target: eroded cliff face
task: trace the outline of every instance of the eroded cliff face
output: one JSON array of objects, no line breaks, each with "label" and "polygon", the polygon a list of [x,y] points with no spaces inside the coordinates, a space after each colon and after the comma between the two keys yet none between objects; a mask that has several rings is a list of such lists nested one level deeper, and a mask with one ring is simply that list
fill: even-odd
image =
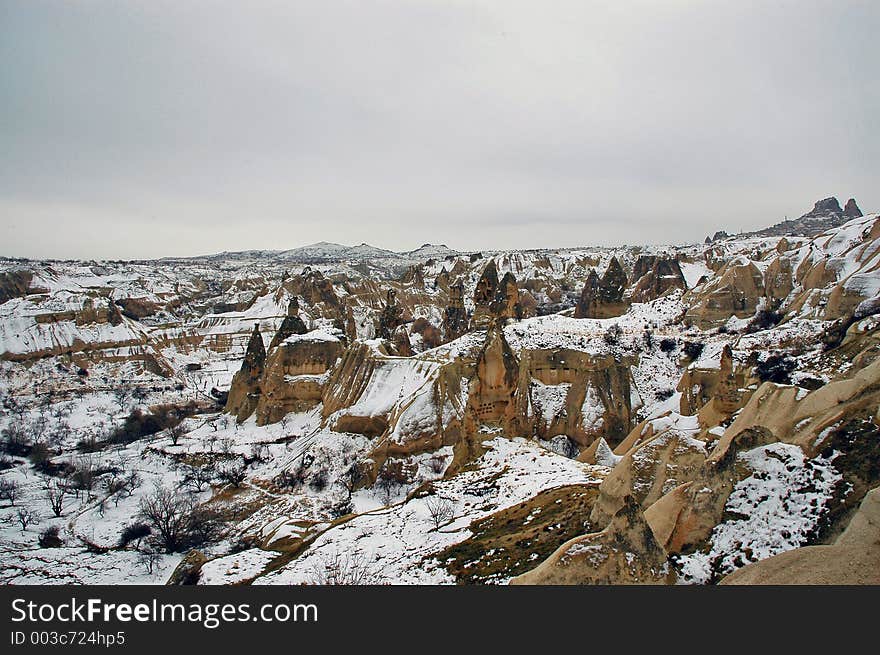
[{"label": "eroded cliff face", "polygon": [[325,332],[310,336],[293,334],[288,336],[269,352],[259,384],[259,398],[255,408],[257,425],[263,425],[277,422],[290,412],[306,412],[321,403],[329,372],[335,365],[343,350],[343,343]]},{"label": "eroded cliff face", "polygon": [[630,362],[610,355],[593,355],[569,349],[526,349],[517,354],[507,342],[501,321],[495,321],[485,333],[475,333],[449,351],[406,357],[395,355],[380,342],[355,342],[345,347],[339,342],[315,339],[311,333],[290,337],[270,352],[260,375],[254,376],[256,355],[249,360],[247,375],[237,374],[227,408],[245,417],[254,397],[258,424],[277,422],[289,411],[303,411],[321,403],[322,424],[337,432],[360,434],[374,441],[370,454],[373,476],[389,457],[410,456],[434,451],[445,446],[454,446],[456,468],[482,455],[482,440],[499,435],[511,437],[565,438],[575,451],[600,437],[615,445],[630,431],[635,420]]},{"label": "eroded cliff face", "polygon": [[764,294],[763,275],[755,264],[744,258],[738,258],[724,266],[715,278],[697,289],[686,294],[684,301],[689,307],[684,320],[705,330],[725,324],[732,316],[739,318],[747,318],[754,315]]},{"label": "eroded cliff face", "polygon": [[646,255],[639,257],[634,268],[633,278],[635,281],[630,296],[632,302],[649,302],[675,289],[687,290],[687,284],[680,266],[677,260],[673,258]]},{"label": "eroded cliff face", "polygon": [[557,435],[566,435],[582,448],[601,437],[614,446],[630,432],[634,423],[635,408],[631,406],[634,393],[631,371],[635,359],[592,354],[570,349],[531,349],[522,351],[517,400],[518,411],[529,419],[529,425],[532,433],[545,440]]}]

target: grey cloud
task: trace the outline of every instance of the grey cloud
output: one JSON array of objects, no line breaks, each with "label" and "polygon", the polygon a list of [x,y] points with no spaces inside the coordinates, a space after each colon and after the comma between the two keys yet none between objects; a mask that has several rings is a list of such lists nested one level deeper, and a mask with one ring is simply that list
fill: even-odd
[{"label": "grey cloud", "polygon": [[142,257],[254,248],[287,248],[322,239],[406,249],[431,240],[460,248],[499,248],[696,240],[717,229],[750,229],[804,212],[818,196],[856,196],[865,211],[880,207],[876,181],[880,139],[873,125],[880,103],[875,61],[880,9],[872,2],[727,3],[443,1],[65,3],[9,0],[0,11],[0,254],[37,256]]}]

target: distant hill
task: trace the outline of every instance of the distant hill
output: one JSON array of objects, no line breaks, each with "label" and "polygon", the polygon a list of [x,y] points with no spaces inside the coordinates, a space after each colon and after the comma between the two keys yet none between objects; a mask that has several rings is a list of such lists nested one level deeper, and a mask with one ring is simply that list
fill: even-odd
[{"label": "distant hill", "polygon": [[[854,198],[850,198],[842,209],[836,197],[829,197],[815,202],[813,209],[796,219],[786,220],[763,229],[739,235],[740,237],[745,236],[769,237],[780,236],[815,236],[831,228],[838,227],[853,218],[857,218],[863,215]],[[705,238],[707,243],[729,237],[726,232],[720,231],[713,236]]]}]

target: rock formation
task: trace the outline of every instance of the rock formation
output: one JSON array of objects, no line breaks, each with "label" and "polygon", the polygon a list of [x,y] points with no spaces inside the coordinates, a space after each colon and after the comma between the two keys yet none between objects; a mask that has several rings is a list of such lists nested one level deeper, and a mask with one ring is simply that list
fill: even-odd
[{"label": "rock formation", "polygon": [[508,271],[499,282],[497,268],[494,260],[490,260],[476,285],[473,299],[475,308],[471,326],[476,329],[485,329],[492,322],[499,319],[521,318],[522,314],[519,305],[519,298],[517,282],[513,274]]},{"label": "rock formation", "polygon": [[834,217],[841,215],[843,212],[836,197],[829,197],[815,202],[813,209],[799,217],[802,218],[822,218],[831,216]]},{"label": "rock formation", "polygon": [[751,470],[736,456],[740,453],[776,441],[772,433],[764,428],[752,428],[737,433],[735,437],[724,443],[716,446],[691,480],[671,490],[646,509],[645,515],[658,540],[670,554],[696,549],[707,541],[716,525],[722,520],[725,505],[736,483],[751,474]]},{"label": "rock formation", "polygon": [[598,438],[605,438],[608,443],[616,445],[632,430],[636,407],[632,407],[633,391],[631,370],[634,360],[627,358],[622,359],[607,355],[593,355],[570,349],[536,349],[521,351],[517,401],[519,414],[530,419],[529,433],[546,440],[558,435],[565,435],[583,448]]},{"label": "rock formation", "polygon": [[255,408],[257,425],[279,422],[288,412],[304,412],[318,405],[322,399],[328,371],[335,365],[343,350],[343,343],[331,335],[321,332],[290,335],[269,353],[258,382],[259,394]]},{"label": "rock formation", "polygon": [[332,318],[343,318],[340,311],[341,303],[331,280],[327,278],[319,271],[306,267],[301,274],[289,277],[283,282],[283,287],[293,295],[302,297],[305,303],[325,317]]},{"label": "rock formation", "polygon": [[623,506],[617,511],[608,525],[601,531],[574,538],[565,543],[536,568],[511,580],[511,585],[533,584],[537,585],[570,584],[670,584],[675,581],[675,575],[669,571],[666,553],[658,543],[637,502],[631,496],[623,498]]},{"label": "rock formation", "polygon": [[6,272],[0,273],[0,304],[4,303],[10,299],[27,295],[30,291],[30,287],[33,276],[32,271],[22,270],[15,270]]},{"label": "rock formation", "polygon": [[388,289],[386,293],[386,299],[385,304],[378,318],[377,333],[378,337],[384,339],[391,339],[396,329],[403,324],[402,315],[402,309],[396,300],[396,293],[394,289]]},{"label": "rock formation", "polygon": [[622,266],[616,257],[612,257],[602,278],[598,279],[594,271],[591,271],[576,307],[574,317],[579,318],[609,318],[622,315],[627,311],[629,304],[623,297],[628,284],[628,280]]},{"label": "rock formation", "polygon": [[863,216],[862,212],[858,206],[854,198],[849,198],[846,203],[843,210],[844,215],[849,218],[858,218]]},{"label": "rock formation", "polygon": [[260,383],[264,370],[266,359],[266,352],[259,328],[259,324],[255,324],[240,370],[234,375],[227,400],[225,411],[235,416],[238,422],[242,422],[252,415],[257,406],[261,392]]},{"label": "rock formation", "polygon": [[637,260],[634,270],[635,285],[631,294],[631,302],[647,302],[656,299],[674,289],[687,289],[687,285],[678,261],[673,258],[644,255]]},{"label": "rock formation", "polygon": [[733,316],[747,318],[754,315],[764,294],[763,275],[755,264],[742,257],[730,262],[708,283],[686,293],[684,301],[689,306],[685,319],[688,323],[706,329],[723,325]]},{"label": "rock formation", "polygon": [[475,376],[471,381],[467,405],[468,415],[475,424],[507,425],[516,419],[515,404],[514,400],[517,391],[519,374],[519,362],[506,340],[503,330],[498,322],[494,322],[488,331],[486,340],[477,359]]},{"label": "rock formation", "polygon": [[306,325],[299,316],[299,304],[295,296],[292,297],[288,306],[288,313],[272,340],[269,347],[270,351],[290,336],[295,334],[300,335],[304,334],[308,331]]},{"label": "rock formation", "polygon": [[[697,476],[707,457],[706,445],[694,437],[693,433],[687,430],[678,429],[674,422],[659,420],[659,429],[645,438],[623,456],[599,487],[599,495],[589,517],[594,526],[604,526],[624,504],[624,499],[630,497],[645,510],[671,489],[693,479]],[[635,429],[647,433],[642,425]]]},{"label": "rock formation", "polygon": [[443,330],[446,341],[451,341],[463,335],[468,329],[469,318],[464,303],[464,282],[459,278],[454,283],[449,286],[449,303],[444,309]]}]

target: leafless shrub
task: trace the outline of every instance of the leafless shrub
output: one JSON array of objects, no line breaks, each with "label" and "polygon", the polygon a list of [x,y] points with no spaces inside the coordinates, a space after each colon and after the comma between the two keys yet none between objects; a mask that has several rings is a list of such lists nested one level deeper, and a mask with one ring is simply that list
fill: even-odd
[{"label": "leafless shrub", "polygon": [[376,485],[382,495],[383,500],[387,505],[393,496],[404,486],[411,482],[417,471],[417,464],[413,463],[408,463],[401,459],[395,459],[389,458],[385,463],[380,470],[377,478]]},{"label": "leafless shrub", "polygon": [[69,478],[74,488],[80,491],[85,491],[90,498],[98,476],[92,455],[88,454],[82,456],[71,462],[71,471]]},{"label": "leafless shrub", "polygon": [[122,413],[126,410],[129,403],[129,392],[125,387],[117,386],[112,390],[111,394],[115,403],[119,408]]},{"label": "leafless shrub", "polygon": [[44,472],[48,472],[50,468],[52,454],[46,443],[42,441],[38,441],[33,444],[28,456],[32,465],[37,471]]},{"label": "leafless shrub", "polygon": [[376,568],[375,564],[361,550],[342,554],[335,550],[333,553],[325,553],[318,556],[312,565],[309,577],[310,584],[319,585],[343,585],[358,586],[379,584],[381,577]]},{"label": "leafless shrub", "polygon": [[120,499],[130,497],[141,484],[141,477],[137,471],[131,471],[127,473],[120,472],[113,474],[103,482],[108,498],[113,498],[117,507]]},{"label": "leafless shrub", "polygon": [[619,324],[615,323],[609,327],[603,335],[603,338],[606,343],[610,345],[615,345],[619,343],[624,331]]},{"label": "leafless shrub", "polygon": [[12,421],[6,426],[2,432],[2,449],[11,456],[23,456],[28,453],[31,445],[31,441],[22,422]]},{"label": "leafless shrub", "polygon": [[429,462],[429,466],[431,470],[434,474],[440,474],[444,471],[446,463],[447,458],[442,455],[436,454],[430,458]]},{"label": "leafless shrub", "polygon": [[250,460],[256,462],[266,462],[269,458],[269,449],[267,444],[253,443],[250,448]]},{"label": "leafless shrub", "polygon": [[454,508],[452,504],[448,499],[438,496],[432,496],[427,500],[426,505],[430,516],[436,530],[453,519],[454,515]]},{"label": "leafless shrub", "polygon": [[52,525],[43,530],[39,535],[38,542],[41,548],[57,548],[63,546],[63,540],[59,537],[60,529],[58,525]]},{"label": "leafless shrub", "polygon": [[141,541],[152,533],[150,526],[144,523],[136,522],[125,526],[121,532],[118,547],[125,548],[135,541],[135,550],[139,550]]},{"label": "leafless shrub", "polygon": [[246,467],[243,462],[236,460],[221,463],[217,469],[217,474],[220,479],[227,484],[229,484],[236,488],[240,487],[246,476]]},{"label": "leafless shrub", "polygon": [[161,555],[157,552],[153,551],[140,551],[138,558],[138,562],[148,574],[152,575],[156,566],[157,566],[161,559]]}]

